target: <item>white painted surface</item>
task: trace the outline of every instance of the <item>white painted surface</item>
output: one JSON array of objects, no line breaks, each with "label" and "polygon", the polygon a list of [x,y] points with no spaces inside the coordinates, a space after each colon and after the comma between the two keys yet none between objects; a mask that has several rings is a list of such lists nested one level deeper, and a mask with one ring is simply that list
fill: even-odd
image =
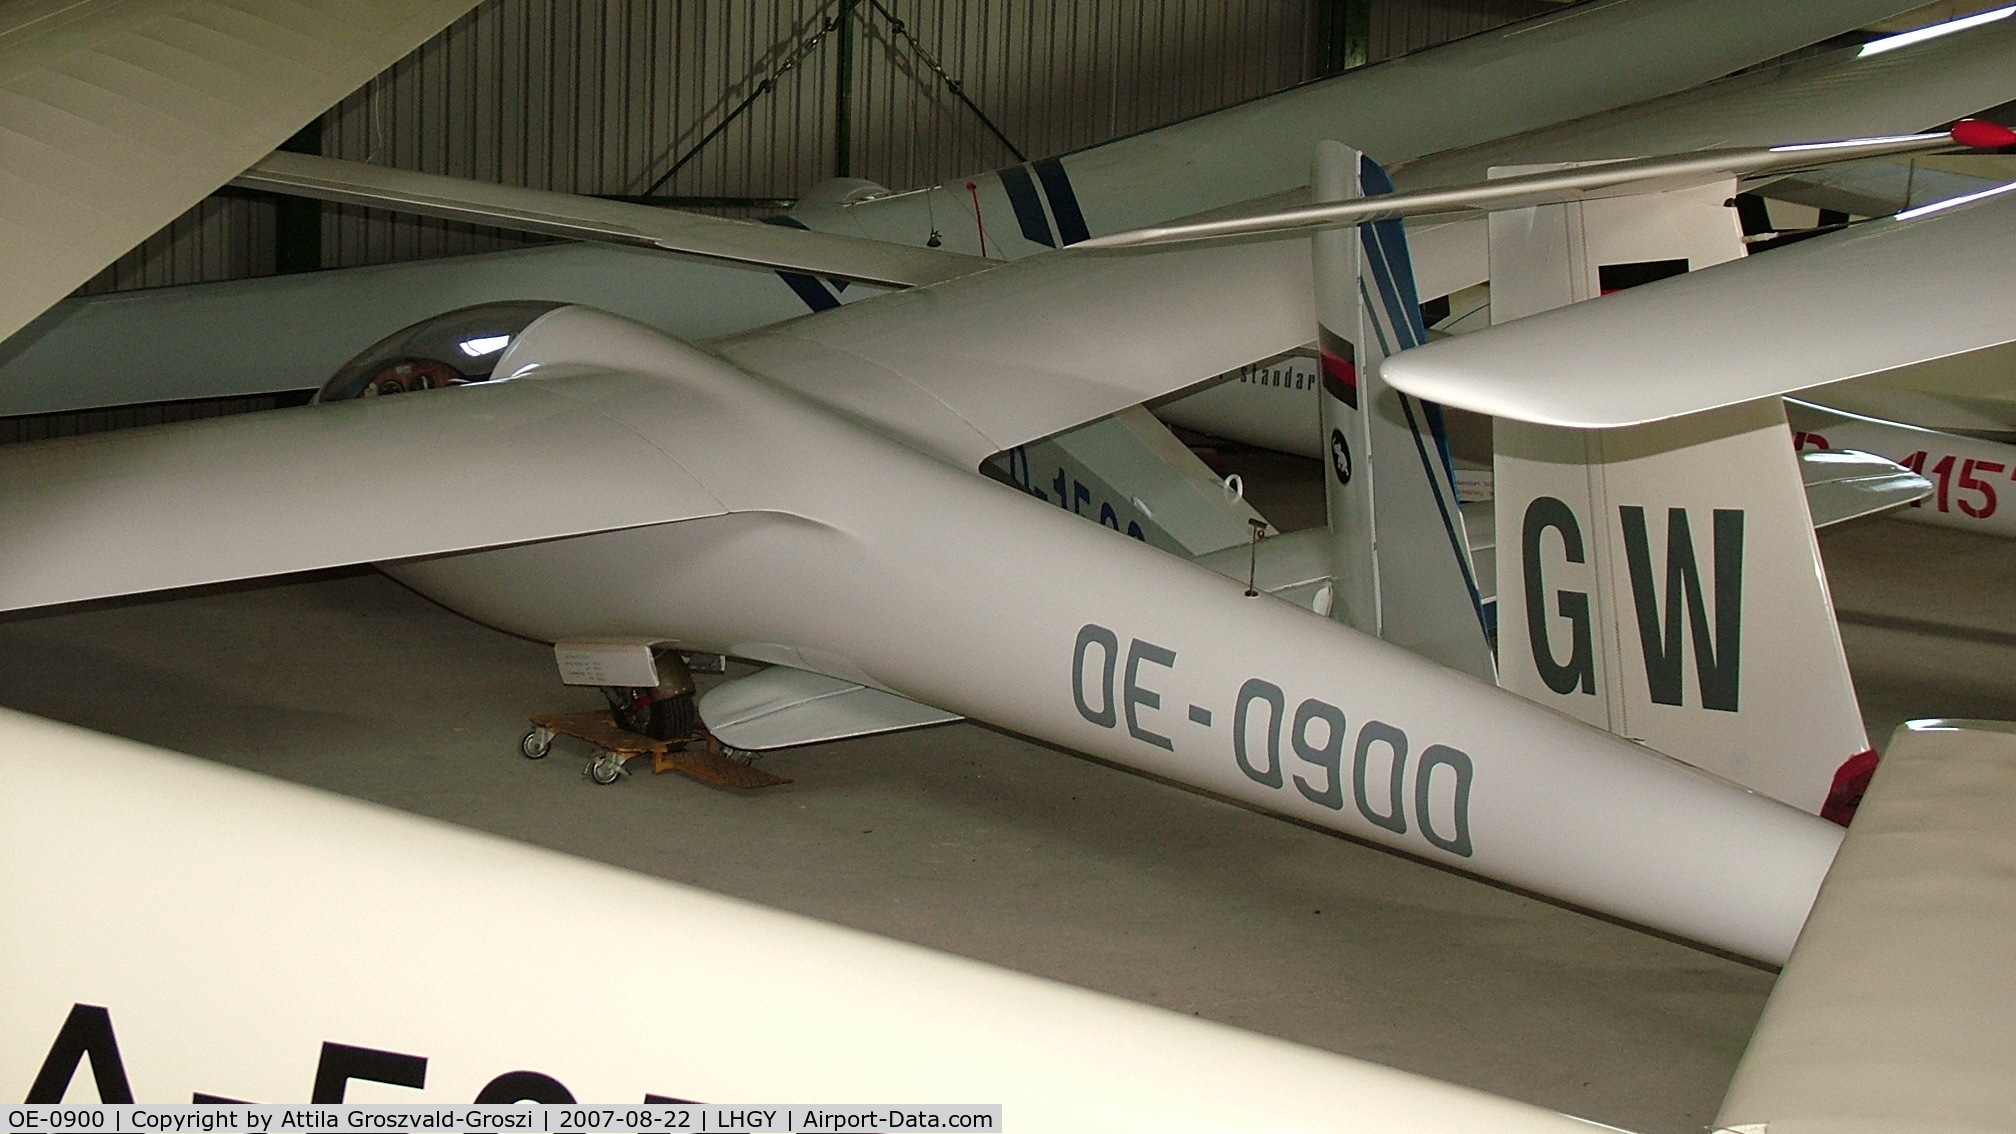
[{"label": "white painted surface", "polygon": [[2016,999],[2007,975],[2016,958],[2010,927],[2016,916],[2016,855],[2008,817],[2016,802],[2016,734],[2007,722],[1927,720],[1908,723],[1894,735],[1794,954],[1777,982],[1717,1119],[1718,1124],[1765,1123],[1774,1134],[1898,1130],[2002,1132],[2016,1128],[2016,1026]]},{"label": "white painted surface", "polygon": [[674,458],[608,416],[602,404],[640,379],[607,372],[554,382],[501,382],[428,391],[445,397],[383,397],[15,446],[0,451],[0,526],[14,532],[0,566],[0,606],[15,608],[456,550],[717,514],[725,507]]},{"label": "white painted surface", "polygon": [[648,643],[555,642],[553,649],[561,680],[564,684],[587,686],[608,686],[653,689],[660,684],[652,648]]},{"label": "white painted surface", "polygon": [[[1320,402],[1325,454],[1324,488],[1336,588],[1334,618],[1483,682],[1496,680],[1491,646],[1453,477],[1441,409],[1394,390],[1380,376],[1385,360],[1425,341],[1404,226],[1390,221],[1352,229],[1316,233],[1311,241],[1318,310],[1318,335],[1324,373]],[[1319,143],[1312,191],[1318,201],[1336,201],[1378,193],[1391,187],[1378,164],[1339,142]]]},{"label": "white painted surface", "polygon": [[[1043,503],[909,449],[667,340],[576,308],[549,316],[514,347],[519,365],[621,366],[657,380],[606,411],[680,456],[737,515],[400,565],[397,577],[479,620],[537,638],[642,637],[810,670],[871,687],[1628,918],[1767,958],[1787,949],[1839,830],[1270,598]],[[1384,743],[1366,741],[1367,802],[1355,803],[1353,746],[1374,720],[1407,735],[1410,755],[1394,780]],[[1457,773],[1444,763],[1423,789],[1417,763],[1436,744],[1473,764],[1467,836],[1453,814]],[[1266,687],[1279,689],[1278,762],[1268,757]],[[1229,727],[1243,701],[1250,717],[1243,771]],[[1351,739],[1325,736],[1324,713],[1341,712]],[[860,483],[902,486],[900,502],[859,492]],[[1307,756],[1299,756],[1288,731],[1301,711]],[[1388,787],[1397,787],[1405,816],[1392,816]],[[1337,750],[1338,772],[1326,772],[1326,750]]]},{"label": "white painted surface", "polygon": [[1868,748],[1783,415],[1774,403],[1757,403],[1655,425],[1597,432],[1498,422],[1496,484],[1500,678],[1508,689],[1810,812],[1821,810],[1840,765]]},{"label": "white painted surface", "polygon": [[1186,558],[1247,542],[1252,521],[1266,522],[1147,410],[1135,405],[1108,417],[1014,449],[988,463],[1010,483],[1037,498]]},{"label": "white painted surface", "polygon": [[[1309,147],[1319,138],[1339,138],[1389,163],[1528,131],[1685,88],[1851,29],[1899,8],[1903,0],[1840,0],[1827,4],[1760,7],[1738,0],[1628,0],[1570,10],[1517,24],[1061,158],[1091,234],[1117,232],[1307,185]],[[803,210],[796,214],[813,227],[921,245],[934,218],[970,217],[973,206],[963,178],[941,186],[829,211]],[[1048,247],[1022,237],[1000,175],[980,174],[975,181],[993,255],[1017,258]],[[970,227],[944,224],[948,247],[977,252]]]},{"label": "white painted surface", "polygon": [[872,735],[957,721],[960,717],[882,691],[781,665],[713,687],[699,699],[698,709],[709,730],[726,745],[756,751]]},{"label": "white painted surface", "polygon": [[1944,131],[1891,137],[1814,142],[1794,140],[1785,145],[1721,149],[1575,165],[1493,172],[1493,179],[1473,184],[1405,191],[1370,200],[1324,201],[1297,208],[1230,218],[1157,225],[1083,241],[1085,249],[1124,249],[1201,240],[1315,231],[1418,216],[1493,211],[1648,194],[1829,164],[1936,151],[1956,144]]},{"label": "white painted surface", "polygon": [[989,261],[938,249],[914,248],[861,238],[725,218],[634,203],[436,175],[301,154],[275,152],[232,180],[239,187],[292,193],[308,197],[571,238],[614,242],[892,286],[915,286],[985,269]]},{"label": "white painted surface", "polygon": [[349,93],[474,6],[473,0],[344,0],[340,3],[307,3],[294,0],[86,0],[80,3],[16,4],[0,22],[0,167],[8,172],[0,191],[0,236],[9,283],[0,310],[0,336],[11,334]]},{"label": "white painted surface", "polygon": [[1816,529],[1912,505],[1934,491],[1932,483],[1894,461],[1872,453],[1847,449],[1835,450],[1806,449],[1799,452],[1799,465],[1809,509]]},{"label": "white painted surface", "polygon": [[[1779,403],[1771,399],[1630,429],[1574,430],[1502,418],[1494,426],[1500,675],[1505,688],[1812,813],[1826,805],[1838,768],[1869,748],[1837,628],[1799,470]],[[1651,283],[1598,300],[1604,266],[1653,262],[1678,267],[1728,262],[1741,254],[1740,236],[1725,183],[1665,193],[1503,212],[1491,217],[1494,323],[1560,307],[1571,313],[1658,287]],[[1634,380],[1638,371],[1626,365],[1609,378],[1614,385]]]},{"label": "white painted surface", "polygon": [[1930,493],[1895,513],[1896,518],[2010,538],[2016,537],[2016,445],[1850,414],[1788,399],[1787,414],[1803,456],[1843,449],[1869,451],[1909,467],[1931,482]]},{"label": "white painted surface", "polygon": [[[22,1099],[74,1004],[106,1008],[135,1099],[185,1104],[195,1092],[261,1102],[307,1102],[325,1041],[426,1057],[422,1090],[353,1080],[349,1101],[470,1101],[494,1077],[517,1069],[549,1075],[582,1102],[639,1103],[647,1093],[705,1101],[999,1101],[1015,1130],[1273,1130],[1588,1131],[1595,1127],[1519,1103],[804,918],[12,712],[0,712],[0,902],[15,913],[0,924],[0,1090]],[[89,1063],[74,1075],[68,1101],[95,1100]],[[746,979],[724,979],[720,965],[681,962],[697,956],[742,966]]]},{"label": "white painted surface", "polygon": [[2006,194],[1915,219],[1878,221],[1773,252],[1423,348],[1388,369],[1394,383],[1417,394],[1497,416],[1582,428],[1637,424],[1798,390],[2016,340],[2016,318],[2004,304],[1982,300],[2016,288],[2016,259],[2006,254],[2016,195]]}]

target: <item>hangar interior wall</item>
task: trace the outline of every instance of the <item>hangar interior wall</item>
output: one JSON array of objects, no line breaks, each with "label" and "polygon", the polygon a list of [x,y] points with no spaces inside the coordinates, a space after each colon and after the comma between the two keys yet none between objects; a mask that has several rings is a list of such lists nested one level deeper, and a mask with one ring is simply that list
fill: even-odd
[{"label": "hangar interior wall", "polygon": [[[787,202],[835,172],[841,50],[833,22],[844,0],[489,0],[330,110],[300,139],[311,152],[417,170],[574,192]],[[1365,59],[1373,63],[1557,7],[1542,0],[970,0],[851,0],[853,37],[848,102],[847,172],[900,190],[1013,163],[1014,157],[931,68],[931,60],[1030,158],[1065,152],[1263,95],[1321,75],[1333,65],[1324,43],[1351,9]],[[269,275],[283,267],[337,267],[489,250],[525,242],[518,234],[349,206],[280,204],[269,196],[227,190],[198,205],[91,280],[79,294]],[[660,187],[654,183],[768,79],[775,84]],[[747,205],[709,210],[742,216],[782,207]]]}]

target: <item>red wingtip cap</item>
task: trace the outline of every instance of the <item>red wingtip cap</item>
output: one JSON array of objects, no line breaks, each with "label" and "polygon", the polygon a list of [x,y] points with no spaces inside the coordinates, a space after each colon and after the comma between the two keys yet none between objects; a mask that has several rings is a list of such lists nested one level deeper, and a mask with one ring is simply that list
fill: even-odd
[{"label": "red wingtip cap", "polygon": [[1958,121],[1951,129],[1951,137],[1958,144],[1977,149],[1997,149],[2016,145],[2016,131],[1996,123],[1971,118]]},{"label": "red wingtip cap", "polygon": [[1852,756],[1840,766],[1834,776],[1829,794],[1820,812],[1821,817],[1845,827],[1849,826],[1869,786],[1880,759],[1872,748]]}]

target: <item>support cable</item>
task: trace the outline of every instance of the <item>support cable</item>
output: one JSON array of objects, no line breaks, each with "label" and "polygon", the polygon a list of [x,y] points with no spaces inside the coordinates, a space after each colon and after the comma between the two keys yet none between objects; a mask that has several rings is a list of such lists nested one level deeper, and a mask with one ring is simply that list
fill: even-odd
[{"label": "support cable", "polygon": [[[867,25],[867,17],[862,6],[853,0],[842,0],[837,14],[822,21],[819,30],[798,44],[771,73],[761,80],[739,104],[682,155],[641,193],[626,199],[651,198],[760,99],[774,91],[781,80],[821,46],[828,36],[841,30],[843,21],[851,17]],[[909,49],[978,120],[1018,161],[1026,163],[1029,159],[965,91],[961,82],[949,74],[910,32],[906,24],[879,0],[867,0],[867,7],[887,21],[892,35],[908,44]],[[845,156],[847,146],[842,141],[840,153]]]},{"label": "support cable", "polygon": [[961,101],[1001,144],[1005,146],[1018,162],[1026,163],[1029,159],[1023,151],[1013,143],[985,112],[966,94],[960,81],[950,75],[908,30],[907,25],[879,0],[868,0],[869,6],[887,20],[894,35],[907,43],[912,51],[940,80],[951,93]]},{"label": "support cable", "polygon": [[839,17],[828,17],[817,32],[799,44],[772,73],[767,76],[723,119],[680,157],[639,196],[652,197],[706,147],[761,98],[774,90],[778,82],[818,48],[827,36],[840,28]]}]

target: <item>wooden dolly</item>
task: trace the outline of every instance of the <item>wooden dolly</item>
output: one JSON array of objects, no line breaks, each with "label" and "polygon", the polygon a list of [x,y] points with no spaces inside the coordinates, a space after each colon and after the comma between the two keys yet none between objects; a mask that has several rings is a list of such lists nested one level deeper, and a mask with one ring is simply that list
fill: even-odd
[{"label": "wooden dolly", "polygon": [[533,727],[521,739],[520,753],[528,759],[542,759],[550,753],[555,736],[571,736],[595,745],[596,753],[583,772],[597,784],[610,785],[628,773],[627,762],[649,755],[654,774],[675,771],[714,786],[748,789],[787,784],[793,781],[729,759],[719,739],[705,733],[679,739],[654,740],[619,727],[610,711],[585,713],[536,715],[529,719]]}]

